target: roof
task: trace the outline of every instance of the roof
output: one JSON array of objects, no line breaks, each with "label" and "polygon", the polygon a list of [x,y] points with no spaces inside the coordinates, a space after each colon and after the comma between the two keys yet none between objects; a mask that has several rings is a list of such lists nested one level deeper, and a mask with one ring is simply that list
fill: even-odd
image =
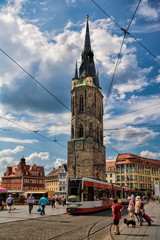
[{"label": "roof", "polygon": [[59,173],[60,169],[58,168],[59,169],[54,169],[45,177],[53,176],[57,176]]},{"label": "roof", "polygon": [[116,164],[131,163],[136,163],[146,165],[150,165],[156,167],[160,167],[160,160],[152,159],[139,156],[129,153],[124,153],[126,154],[118,154],[116,161]]}]

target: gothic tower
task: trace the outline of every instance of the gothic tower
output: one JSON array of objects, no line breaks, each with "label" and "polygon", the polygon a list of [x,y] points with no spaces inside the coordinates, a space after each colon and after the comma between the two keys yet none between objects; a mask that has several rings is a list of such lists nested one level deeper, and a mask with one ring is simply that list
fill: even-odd
[{"label": "gothic tower", "polygon": [[71,103],[72,112],[71,125],[71,138],[68,142],[68,157],[67,170],[69,178],[77,178],[88,177],[96,179],[105,180],[106,165],[105,162],[105,148],[103,144],[103,99],[102,90],[99,85],[99,80],[98,73],[96,73],[94,62],[94,56],[93,52],[91,48],[89,28],[88,17],[87,18],[84,48],[81,56],[81,63],[78,75],[77,62],[76,64],[75,75],[72,80]]}]

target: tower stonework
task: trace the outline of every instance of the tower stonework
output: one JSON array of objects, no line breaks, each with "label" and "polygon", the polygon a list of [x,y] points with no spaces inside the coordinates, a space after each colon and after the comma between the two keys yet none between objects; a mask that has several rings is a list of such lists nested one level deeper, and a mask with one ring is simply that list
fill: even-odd
[{"label": "tower stonework", "polygon": [[105,180],[106,167],[105,160],[105,147],[103,144],[103,99],[102,90],[99,85],[99,80],[98,73],[96,73],[94,62],[94,55],[91,49],[89,29],[88,18],[87,16],[86,33],[85,38],[84,49],[81,56],[81,64],[79,70],[79,77],[76,63],[75,77],[72,80],[71,103],[72,112],[71,125],[71,138],[68,142],[68,157],[67,170],[69,178],[77,178],[88,177],[96,179]]}]

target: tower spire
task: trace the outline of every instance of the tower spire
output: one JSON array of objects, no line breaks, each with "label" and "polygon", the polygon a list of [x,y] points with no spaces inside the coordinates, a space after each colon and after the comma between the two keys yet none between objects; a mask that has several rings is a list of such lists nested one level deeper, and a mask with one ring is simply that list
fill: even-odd
[{"label": "tower spire", "polygon": [[87,21],[86,28],[85,40],[84,47],[84,52],[88,52],[91,51],[90,35],[89,30],[89,25],[88,21],[89,15],[86,16]]},{"label": "tower spire", "polygon": [[78,79],[78,74],[77,63],[77,59],[76,61],[75,74],[74,78],[77,79]]}]

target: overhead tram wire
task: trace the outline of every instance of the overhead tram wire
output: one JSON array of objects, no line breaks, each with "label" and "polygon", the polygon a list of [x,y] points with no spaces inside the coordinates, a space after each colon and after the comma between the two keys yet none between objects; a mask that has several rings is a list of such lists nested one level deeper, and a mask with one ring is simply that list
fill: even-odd
[{"label": "overhead tram wire", "polygon": [[65,147],[63,148],[67,148],[62,144],[61,144],[58,142],[52,139],[41,134],[36,131],[30,129],[19,124],[20,123],[16,123],[13,121],[8,119],[3,116],[0,115],[0,118],[4,119],[22,128],[26,129],[26,130],[36,134],[46,139],[56,143],[59,145]]},{"label": "overhead tram wire", "polygon": [[132,111],[127,113],[122,114],[117,116],[113,116],[112,119],[125,115],[132,114],[130,113],[135,113],[135,112],[143,110],[157,105],[160,105],[160,103],[156,103],[158,104],[151,105],[147,107],[142,108],[135,110]]},{"label": "overhead tram wire", "polygon": [[[63,157],[67,158],[67,156],[58,154],[59,153],[54,153],[50,151],[44,151],[42,152],[47,152],[54,155],[61,157]],[[16,146],[19,144],[19,145],[24,146],[24,142],[23,144],[19,143],[21,144],[13,142],[3,141],[4,145],[5,143],[9,144],[12,144]],[[36,148],[29,147],[25,145],[25,148],[34,150],[38,151],[42,151],[42,148],[41,150]]]},{"label": "overhead tram wire", "polygon": [[[71,110],[60,100],[45,87],[37,80],[29,73],[19,64],[11,57],[3,50],[0,48],[1,51],[12,61],[20,68],[30,77],[45,90],[60,103],[67,109],[71,112]],[[15,123],[8,119],[5,120],[7,120],[19,126],[28,130],[29,131],[33,132],[38,135],[45,138],[51,140],[49,141],[55,141],[53,140],[44,136],[40,134],[36,131],[33,131],[24,127],[19,124]],[[79,117],[78,118],[86,125],[87,125],[86,121],[85,121]],[[55,142],[58,144],[66,148],[63,144],[61,144],[56,141]],[[5,119],[5,118],[1,116],[0,117],[1,117]]]},{"label": "overhead tram wire", "polygon": [[121,44],[120,49],[116,63],[114,70],[114,73],[113,73],[109,89],[105,103],[105,105],[106,105],[111,91],[113,83],[115,76],[119,61],[120,61],[120,58],[124,42],[126,35],[129,34],[128,29],[129,31],[129,27],[130,27],[132,22],[135,15],[142,0],[140,0],[134,12],[130,21],[126,30],[122,28],[120,29],[122,30],[124,34],[123,39]]},{"label": "overhead tram wire", "polygon": [[70,111],[72,111],[60,100],[51,92],[44,86],[36,79],[27,71],[19,64],[11,57],[3,50],[0,48],[0,52],[1,51],[11,60],[20,68],[31,78],[39,85],[46,91],[54,98],[67,109]]},{"label": "overhead tram wire", "polygon": [[[102,8],[93,0],[90,1],[93,2],[106,16],[111,19],[112,23],[113,21],[114,23],[119,29],[123,31],[127,31],[128,34],[138,43],[153,57],[156,61],[158,61],[159,64],[160,62],[160,60],[146,47],[139,41],[129,32],[120,26],[107,12]],[[140,3],[142,0],[140,0],[138,5],[136,9],[136,12],[138,8]],[[132,18],[131,20],[133,20]]]}]

